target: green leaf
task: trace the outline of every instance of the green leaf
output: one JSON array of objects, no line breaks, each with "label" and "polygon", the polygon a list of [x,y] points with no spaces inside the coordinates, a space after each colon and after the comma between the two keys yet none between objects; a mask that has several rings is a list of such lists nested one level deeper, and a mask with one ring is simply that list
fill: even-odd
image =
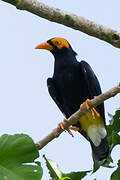
[{"label": "green leaf", "polygon": [[92,171],[82,171],[80,172],[72,172],[68,174],[63,174],[64,176],[69,177],[70,177],[71,180],[80,180],[86,176],[87,174],[88,173]]},{"label": "green leaf", "polygon": [[91,171],[87,171],[75,172],[68,173],[66,174],[61,172],[57,164],[51,160],[46,158],[44,154],[43,156],[46,162],[47,168],[49,169],[49,173],[52,178],[51,180],[70,180],[68,179],[73,180],[80,180],[87,175],[88,172],[92,172]]},{"label": "green leaf", "polygon": [[120,135],[116,134],[118,133],[113,130],[111,133],[111,134],[108,138],[109,147],[111,151],[112,151],[112,150],[115,146],[120,144]]},{"label": "green leaf", "polygon": [[120,159],[118,162],[118,169],[117,167],[116,171],[113,172],[110,178],[110,180],[120,180]]},{"label": "green leaf", "polygon": [[120,135],[119,135],[113,131],[112,134],[112,140],[113,146],[120,144]]},{"label": "green leaf", "polygon": [[118,132],[116,133],[120,132],[120,110],[118,110],[114,113],[116,114],[112,117],[112,120],[110,120],[110,125],[107,126],[107,130],[108,136],[110,136],[112,132],[113,131]]},{"label": "green leaf", "polygon": [[42,176],[42,169],[40,165],[36,165],[34,162],[35,159],[39,157],[39,154],[32,139],[27,135],[22,134],[10,135],[5,134],[0,137],[0,180],[40,180]]},{"label": "green leaf", "polygon": [[117,170],[113,172],[110,178],[110,180],[120,180],[120,168],[117,168]]},{"label": "green leaf", "polygon": [[120,136],[118,134],[120,131],[120,110],[117,110],[115,113],[115,114],[110,121],[110,125],[107,126],[107,134],[109,146],[110,151],[109,156],[107,159],[107,163],[106,163],[105,167],[112,167],[108,165],[111,163],[109,162],[113,162],[113,161],[111,157],[111,153],[113,149],[116,145],[120,144]]},{"label": "green leaf", "polygon": [[61,178],[62,178],[62,173],[59,168],[57,164],[58,163],[56,163],[49,159],[48,160],[44,154],[43,157],[45,159],[47,168],[49,169],[49,173],[52,178],[53,179],[57,180]]}]

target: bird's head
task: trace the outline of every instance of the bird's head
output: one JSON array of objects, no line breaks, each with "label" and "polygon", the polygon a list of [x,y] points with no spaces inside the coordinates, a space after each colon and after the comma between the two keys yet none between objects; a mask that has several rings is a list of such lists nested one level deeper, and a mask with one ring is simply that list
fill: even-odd
[{"label": "bird's head", "polygon": [[46,42],[42,43],[35,47],[35,49],[44,49],[48,50],[54,55],[56,55],[61,54],[61,55],[70,51],[73,52],[74,52],[75,56],[76,54],[73,50],[71,46],[68,42],[68,41],[62,38],[56,37],[57,38],[53,38],[49,40]]}]

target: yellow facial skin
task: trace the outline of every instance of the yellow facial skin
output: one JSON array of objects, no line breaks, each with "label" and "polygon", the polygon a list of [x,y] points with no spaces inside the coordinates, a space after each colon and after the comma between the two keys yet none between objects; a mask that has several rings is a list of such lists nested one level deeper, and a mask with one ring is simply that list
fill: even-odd
[{"label": "yellow facial skin", "polygon": [[[53,38],[52,40],[51,38],[51,43],[59,49],[60,49],[64,48],[62,47],[69,48],[69,44],[68,43],[65,39],[61,38]],[[49,50],[53,50],[54,47],[50,44],[47,42],[43,42],[45,43],[42,43],[35,47],[35,49],[45,49],[51,51]]]},{"label": "yellow facial skin", "polygon": [[59,38],[55,38],[50,41],[59,49],[62,49],[63,47],[68,48],[69,48],[69,44],[68,43],[65,39]]}]

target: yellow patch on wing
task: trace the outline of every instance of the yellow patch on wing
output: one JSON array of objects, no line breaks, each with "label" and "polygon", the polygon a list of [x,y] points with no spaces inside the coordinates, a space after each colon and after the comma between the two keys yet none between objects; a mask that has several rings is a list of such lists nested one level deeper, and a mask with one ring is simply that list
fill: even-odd
[{"label": "yellow patch on wing", "polygon": [[86,114],[82,116],[79,120],[82,131],[83,129],[87,134],[88,128],[92,125],[98,125],[103,124],[103,119],[99,116],[95,116],[95,117],[94,119],[91,113],[92,112],[87,112]]},{"label": "yellow patch on wing", "polygon": [[62,38],[53,38],[51,41],[58,49],[62,49],[64,47],[69,48],[69,44],[68,44],[67,40],[66,40]]}]

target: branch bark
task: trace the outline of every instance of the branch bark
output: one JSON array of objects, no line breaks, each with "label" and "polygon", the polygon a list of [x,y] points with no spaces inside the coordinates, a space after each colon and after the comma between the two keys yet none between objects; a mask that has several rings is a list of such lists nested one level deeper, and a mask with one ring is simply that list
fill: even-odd
[{"label": "branch bark", "polygon": [[118,32],[109,28],[103,26],[95,23],[94,22],[84,18],[85,17],[81,17],[74,14],[63,11],[57,8],[50,7],[36,0],[1,0],[3,1],[11,4],[15,6],[16,6],[16,8],[21,10],[25,10],[37,15],[50,21],[56,22],[80,31],[85,33],[89,35],[105,41],[118,48],[120,48],[120,32]]},{"label": "branch bark", "polygon": [[[94,99],[90,100],[88,104],[89,104],[90,108],[96,107],[97,106],[103,102],[104,101],[112,97],[113,97],[119,93],[120,93],[120,82],[119,85],[100,95],[95,97]],[[58,128],[56,128],[47,136],[43,139],[36,143],[36,146],[39,151],[41,149],[51,141],[59,136],[63,131],[63,130],[57,127]],[[83,105],[80,109],[71,116],[68,120],[68,122],[63,122],[63,125],[66,130],[70,125],[77,123],[78,119],[88,111],[87,107],[85,106],[87,105]]]}]

